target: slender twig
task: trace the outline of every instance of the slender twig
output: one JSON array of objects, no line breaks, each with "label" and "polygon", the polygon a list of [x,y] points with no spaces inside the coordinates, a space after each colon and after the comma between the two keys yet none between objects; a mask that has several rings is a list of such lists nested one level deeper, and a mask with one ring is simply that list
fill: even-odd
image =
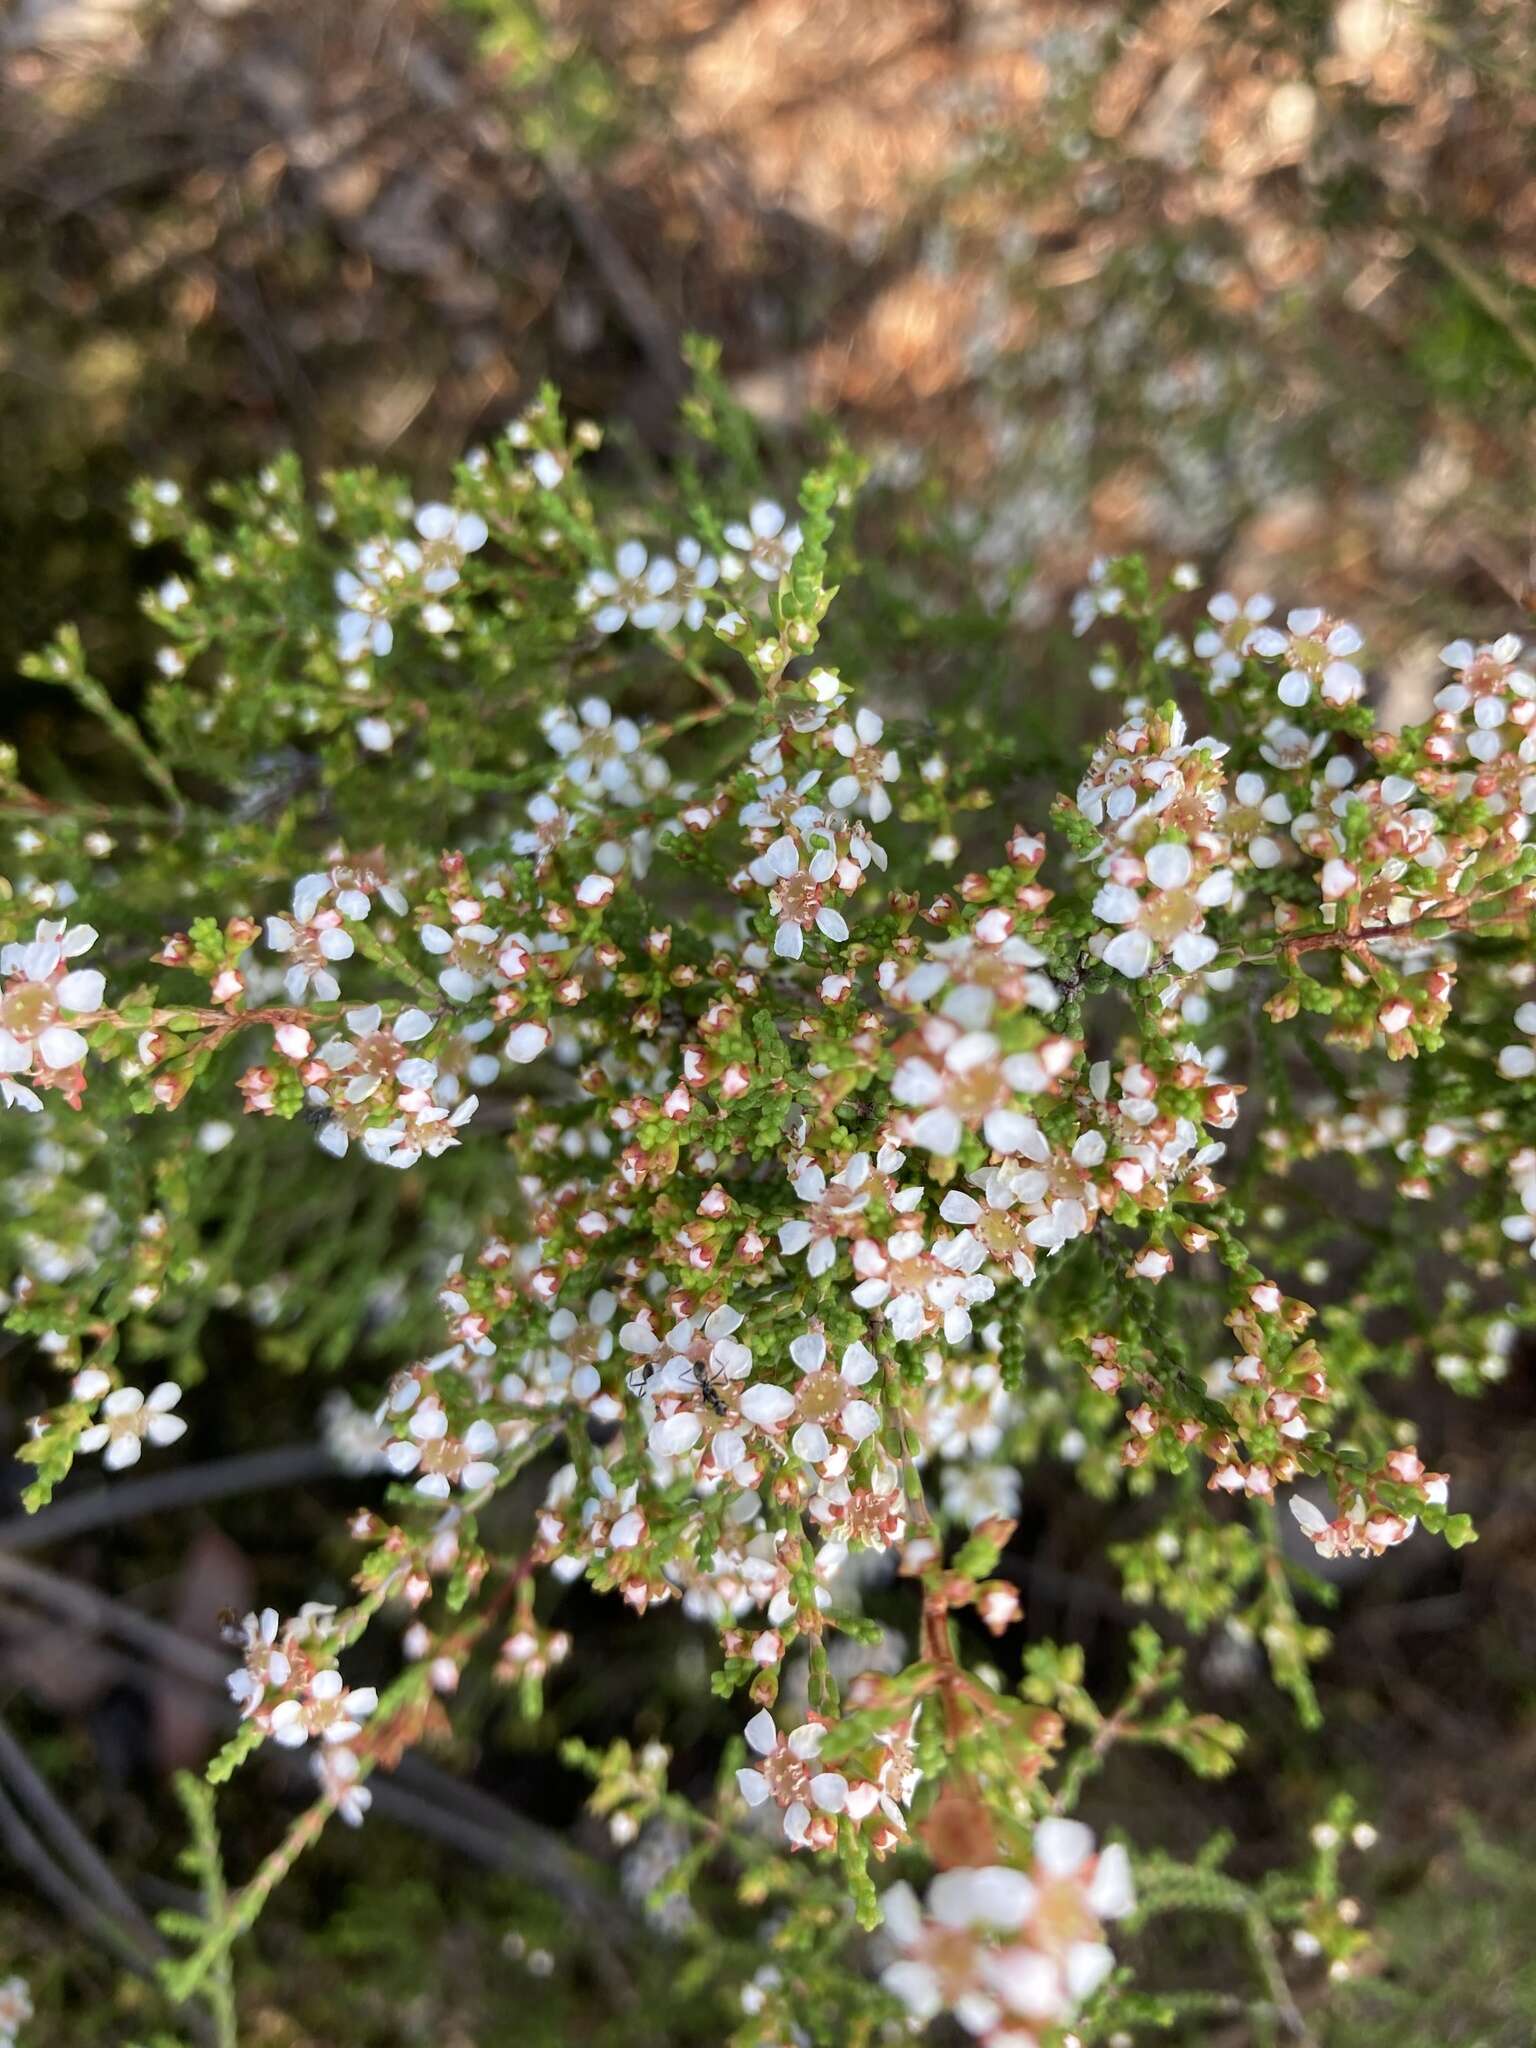
[{"label": "slender twig", "polygon": [[209,1462],[95,1489],[53,1505],[34,1515],[16,1516],[0,1522],[0,1551],[30,1551],[104,1528],[221,1499],[290,1485],[334,1474],[337,1466],[324,1446],[296,1444]]},{"label": "slender twig", "polygon": [[57,1908],[104,1942],[132,1971],[150,1978],[154,1973],[154,1959],[144,1952],[113,1915],[95,1901],[53,1859],[7,1795],[0,1790],[0,1843],[12,1860]]},{"label": "slender twig", "polygon": [[218,1652],[79,1581],[0,1552],[0,1586],[68,1620],[143,1650],[152,1661],[195,1682],[223,1687],[230,1665]]},{"label": "slender twig", "polygon": [[168,1953],[158,1934],[101,1855],[65,1809],[5,1723],[0,1718],[0,1778],[30,1815],[34,1825],[44,1832],[60,1859],[72,1868],[75,1876],[94,1895],[101,1908],[134,1933],[152,1957]]}]

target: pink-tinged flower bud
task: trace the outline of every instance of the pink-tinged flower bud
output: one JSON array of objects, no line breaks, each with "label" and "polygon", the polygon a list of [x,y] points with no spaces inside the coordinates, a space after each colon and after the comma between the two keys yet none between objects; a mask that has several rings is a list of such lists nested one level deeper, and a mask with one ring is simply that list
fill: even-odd
[{"label": "pink-tinged flower bud", "polygon": [[1383,1461],[1389,1475],[1403,1484],[1414,1485],[1423,1477],[1425,1470],[1423,1462],[1413,1447],[1407,1447],[1390,1452]]},{"label": "pink-tinged flower bud", "polygon": [[1021,1618],[1023,1611],[1017,1588],[1007,1581],[996,1580],[988,1582],[977,1589],[976,1604],[978,1613],[984,1624],[994,1636],[1001,1636],[1007,1629]]},{"label": "pink-tinged flower bud", "polygon": [[1136,1255],[1132,1263],[1132,1272],[1138,1277],[1159,1282],[1173,1270],[1173,1259],[1171,1254],[1163,1248],[1155,1246],[1146,1246]]}]

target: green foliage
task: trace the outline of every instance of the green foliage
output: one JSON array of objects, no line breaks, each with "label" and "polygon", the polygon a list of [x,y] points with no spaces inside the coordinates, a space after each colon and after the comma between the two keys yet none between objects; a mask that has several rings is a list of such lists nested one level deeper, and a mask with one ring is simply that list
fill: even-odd
[{"label": "green foliage", "polygon": [[[250,1614],[235,1632],[240,1725],[182,1799],[200,1911],[170,1913],[162,1990],[232,2048],[266,1911],[337,1817],[360,1826],[398,1758],[451,1728],[450,1702],[506,1687],[524,1718],[559,1716],[574,1582],[644,1613],[676,1601],[719,1636],[718,1667],[695,1688],[746,1718],[706,1788],[676,1781],[673,1740],[564,1741],[614,1851],[656,1856],[639,1909],[679,1943],[686,2025],[741,2047],[872,2040],[892,2019],[981,1995],[1103,2033],[1225,2010],[1295,2032],[1285,1939],[1346,1975],[1367,1953],[1339,1891],[1340,1808],[1305,1873],[1233,1877],[1219,1845],[1192,1860],[1096,1841],[1072,1815],[1137,1750],[1214,1781],[1241,1762],[1246,1730],[1203,1705],[1179,1631],[1255,1645],[1310,1728],[1332,1562],[1474,1533],[1384,1395],[1457,1339],[1461,1378],[1492,1377],[1528,1307],[1518,1248],[1535,1178],[1536,1081],[1517,1042],[1536,867],[1524,842],[1523,673],[1503,643],[1454,656],[1498,715],[1378,732],[1346,622],[1190,614],[1191,574],[1100,563],[1074,609],[1111,730],[1077,758],[1043,704],[1000,695],[1001,628],[977,611],[942,522],[917,528],[936,565],[928,588],[859,536],[860,464],[835,440],[785,503],[768,497],[753,432],[700,347],[675,504],[589,462],[601,437],[546,393],[434,503],[361,470],[312,482],[288,459],[198,508],[163,482],[136,495],[138,534],[182,561],[145,603],[163,645],[138,723],[106,698],[67,632],[33,666],[104,722],[146,787],[126,809],[17,767],[4,970],[11,1322],[58,1380],[24,1447],[38,1506],[84,1455],[116,1468],[172,1444],[204,1405],[290,1380],[344,1383],[332,1434],[378,1499],[352,1519],[354,1601]],[[1110,1551],[1137,1624],[1102,1673],[1074,1641],[983,1651],[1019,1620],[1021,1474],[1054,1457],[1134,1532]],[[1232,1921],[1248,1974],[1214,1992],[1129,1982],[1103,1936],[1135,1910]],[[230,1890],[213,1812],[268,1740],[309,1750],[312,1799]],[[430,1890],[405,1886],[385,1915],[367,1892],[324,1930],[327,1950],[406,1994],[397,1922],[447,1939]],[[907,623],[945,683],[922,712],[884,722],[852,694]],[[924,1956],[958,1932],[965,1952],[931,1999]],[[844,1568],[890,1556],[895,1591]],[[884,1864],[933,1879],[926,1910]],[[1426,1218],[1446,1270],[1425,1284]]]}]

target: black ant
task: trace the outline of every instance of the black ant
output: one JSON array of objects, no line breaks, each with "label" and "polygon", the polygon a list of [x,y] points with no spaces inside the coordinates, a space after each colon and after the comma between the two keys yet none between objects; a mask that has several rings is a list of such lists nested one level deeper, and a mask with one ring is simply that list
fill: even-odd
[{"label": "black ant", "polygon": [[694,1364],[694,1380],[705,1406],[718,1417],[725,1418],[729,1416],[729,1410],[716,1382],[710,1376],[710,1368],[703,1360]]}]

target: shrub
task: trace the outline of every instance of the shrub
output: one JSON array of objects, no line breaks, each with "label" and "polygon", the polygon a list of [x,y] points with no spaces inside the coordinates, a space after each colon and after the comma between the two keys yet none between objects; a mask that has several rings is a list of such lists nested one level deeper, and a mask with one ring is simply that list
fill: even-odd
[{"label": "shrub", "polygon": [[[73,694],[123,756],[89,793],[6,778],[17,853],[0,955],[11,1328],[36,1340],[59,1384],[22,1449],[37,1509],[83,1456],[118,1470],[189,1434],[230,1326],[243,1330],[242,1405],[281,1371],[347,1375],[330,1440],[359,1473],[388,1473],[382,1505],[357,1511],[354,1604],[251,1613],[234,1631],[236,1731],[207,1773],[220,1786],[265,1742],[308,1751],[314,1804],[226,1894],[207,1787],[185,1787],[206,1899],[163,1983],[234,2036],[229,1951],[328,1820],[365,1821],[373,1773],[442,1729],[467,1670],[490,1666],[530,1717],[569,1657],[560,1589],[581,1578],[640,1613],[675,1602],[719,1643],[712,1688],[739,1716],[708,1800],[670,1785],[665,1744],[566,1745],[616,1846],[660,1842],[652,1903],[696,1895],[680,1919],[748,2043],[855,2041],[945,2012],[997,2048],[1245,2008],[1296,2032],[1281,1943],[1347,1977],[1365,1941],[1339,1885],[1350,1810],[1325,1816],[1306,1867],[1251,1883],[1147,1841],[1096,1840],[1075,1809],[1118,1744],[1158,1745],[1205,1777],[1230,1768],[1243,1731],[1185,1702],[1179,1650],[1133,1629],[1123,1698],[1101,1705],[1073,1643],[1007,1650],[1021,1600],[1007,1566],[1025,1470],[1058,1458],[1087,1493],[1142,1501],[1141,1534],[1115,1553],[1129,1603],[1258,1644],[1307,1723],[1329,1561],[1473,1533],[1383,1393],[1425,1359],[1468,1392],[1500,1374],[1527,1304],[1536,1201],[1536,1002],[1528,1002],[1536,686],[1514,639],[1452,642],[1428,722],[1381,730],[1349,622],[1100,563],[1043,678],[1013,673],[1009,624],[965,598],[963,554],[910,507],[854,553],[855,462],[835,446],[785,506],[701,349],[687,451],[643,496],[548,395],[429,504],[367,471],[306,482],[288,461],[194,509],[169,481],[138,494],[135,537],[177,561],[148,599],[161,674],[131,714],[92,677],[80,637],[66,631],[27,670]],[[1229,1916],[1255,1969],[1251,1987],[1173,1991],[1116,1966],[1117,1928],[1185,1910]],[[393,1677],[359,1684],[354,1646],[397,1625]],[[909,1615],[910,1655],[870,1613],[890,1575]],[[1108,732],[1075,753],[1080,705]]]}]

